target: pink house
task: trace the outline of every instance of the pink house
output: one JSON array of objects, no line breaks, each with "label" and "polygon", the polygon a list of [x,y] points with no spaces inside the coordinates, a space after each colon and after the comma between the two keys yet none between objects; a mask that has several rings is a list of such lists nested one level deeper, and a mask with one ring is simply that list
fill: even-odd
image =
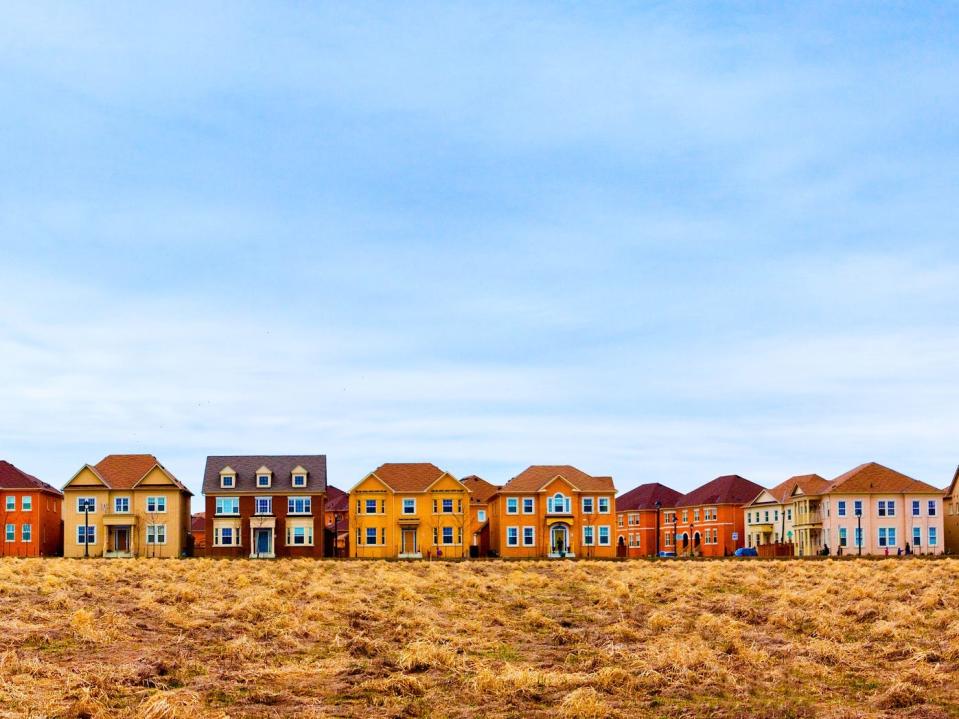
[{"label": "pink house", "polygon": [[896,555],[899,551],[920,554],[938,554],[943,552],[944,544],[943,515],[944,510],[942,490],[875,463],[868,463],[855,468],[832,481],[822,500],[823,540],[831,554]]}]

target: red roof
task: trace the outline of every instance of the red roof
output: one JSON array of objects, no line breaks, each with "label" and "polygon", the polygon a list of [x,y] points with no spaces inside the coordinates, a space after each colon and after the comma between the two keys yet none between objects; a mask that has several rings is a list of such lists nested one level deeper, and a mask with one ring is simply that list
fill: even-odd
[{"label": "red roof", "polygon": [[501,488],[492,484],[478,476],[474,475],[470,475],[460,480],[463,485],[467,487],[471,492],[471,504],[484,504]]},{"label": "red roof", "polygon": [[0,460],[0,488],[14,490],[32,490],[49,493],[58,496],[63,496],[61,492],[52,486],[33,476],[24,472],[15,466],[6,461]]},{"label": "red roof", "polygon": [[752,501],[764,488],[757,484],[738,475],[727,475],[718,477],[685,495],[676,503],[676,507],[683,507],[720,504],[734,504],[741,505]]},{"label": "red roof", "polygon": [[870,462],[859,466],[847,472],[833,480],[829,491],[852,493],[932,493],[939,494],[943,492],[938,488],[907,476],[901,473],[874,462]]},{"label": "red roof", "polygon": [[540,491],[544,486],[556,478],[560,476],[577,489],[583,491],[615,492],[612,477],[591,476],[570,465],[532,465],[518,475],[514,477],[500,489],[505,493],[518,492],[532,493]]},{"label": "red roof", "polygon": [[205,511],[191,515],[191,532],[205,531],[206,520],[205,519]]},{"label": "red roof", "polygon": [[647,483],[639,486],[619,496],[616,500],[616,511],[622,511],[656,509],[656,502],[660,501],[660,507],[674,507],[683,494],[660,483]]},{"label": "red roof", "polygon": [[331,485],[327,485],[327,496],[326,511],[333,512],[343,512],[348,511],[348,503],[349,495],[342,490]]}]

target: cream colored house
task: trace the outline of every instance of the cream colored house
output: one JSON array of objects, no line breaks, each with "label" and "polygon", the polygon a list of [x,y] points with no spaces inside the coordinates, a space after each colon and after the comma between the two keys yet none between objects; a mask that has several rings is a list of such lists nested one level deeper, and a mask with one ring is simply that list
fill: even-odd
[{"label": "cream colored house", "polygon": [[822,500],[822,534],[831,554],[895,555],[900,551],[921,554],[941,554],[944,549],[944,494],[942,490],[875,463],[869,463],[860,466],[834,479]]},{"label": "cream colored house", "polygon": [[187,549],[190,530],[190,498],[193,494],[152,455],[109,455],[95,465],[84,465],[63,487],[64,557],[180,557]]}]

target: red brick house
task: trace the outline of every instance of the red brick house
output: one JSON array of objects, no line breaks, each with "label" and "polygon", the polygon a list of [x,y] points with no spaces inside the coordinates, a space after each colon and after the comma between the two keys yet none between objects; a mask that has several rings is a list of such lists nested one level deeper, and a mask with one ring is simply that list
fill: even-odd
[{"label": "red brick house", "polygon": [[191,515],[191,532],[194,552],[202,555],[206,547],[205,532],[206,519],[205,518],[205,512],[201,512]]},{"label": "red brick house", "polygon": [[765,488],[738,475],[725,475],[717,478],[681,497],[672,508],[662,508],[661,513],[662,548],[667,551],[675,551],[678,556],[732,556],[736,549],[745,546],[744,516],[743,505],[753,500]]},{"label": "red brick house", "polygon": [[62,531],[61,510],[63,499],[63,493],[35,477],[24,472],[8,462],[0,460],[0,541],[0,556],[53,556],[62,554]]},{"label": "red brick house", "polygon": [[647,483],[639,486],[617,497],[616,502],[617,522],[616,526],[617,540],[617,557],[636,557],[655,556],[662,548],[657,546],[657,520],[663,508],[672,508],[683,495],[679,492],[659,483]]},{"label": "red brick house", "polygon": [[470,556],[484,557],[489,555],[490,543],[489,505],[491,499],[501,488],[474,474],[461,479],[461,483],[470,490],[470,504],[472,531],[472,539]]},{"label": "red brick house", "polygon": [[328,484],[325,513],[325,525],[327,532],[327,539],[326,556],[348,557],[349,527],[349,494],[331,485]]},{"label": "red brick house", "polygon": [[326,455],[248,455],[244,456],[208,456],[203,481],[206,522],[206,556],[263,558],[286,557],[324,557],[324,536],[327,487]]}]

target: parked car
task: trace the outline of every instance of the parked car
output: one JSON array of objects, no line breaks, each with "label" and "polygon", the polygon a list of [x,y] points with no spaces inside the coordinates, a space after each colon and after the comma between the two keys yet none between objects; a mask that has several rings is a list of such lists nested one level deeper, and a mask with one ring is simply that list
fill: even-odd
[{"label": "parked car", "polygon": [[672,558],[676,557],[676,555],[675,551],[660,551],[659,553],[659,557],[664,558]]},{"label": "parked car", "polygon": [[753,557],[758,556],[758,552],[756,548],[752,547],[743,547],[736,550],[734,554],[737,557]]}]

